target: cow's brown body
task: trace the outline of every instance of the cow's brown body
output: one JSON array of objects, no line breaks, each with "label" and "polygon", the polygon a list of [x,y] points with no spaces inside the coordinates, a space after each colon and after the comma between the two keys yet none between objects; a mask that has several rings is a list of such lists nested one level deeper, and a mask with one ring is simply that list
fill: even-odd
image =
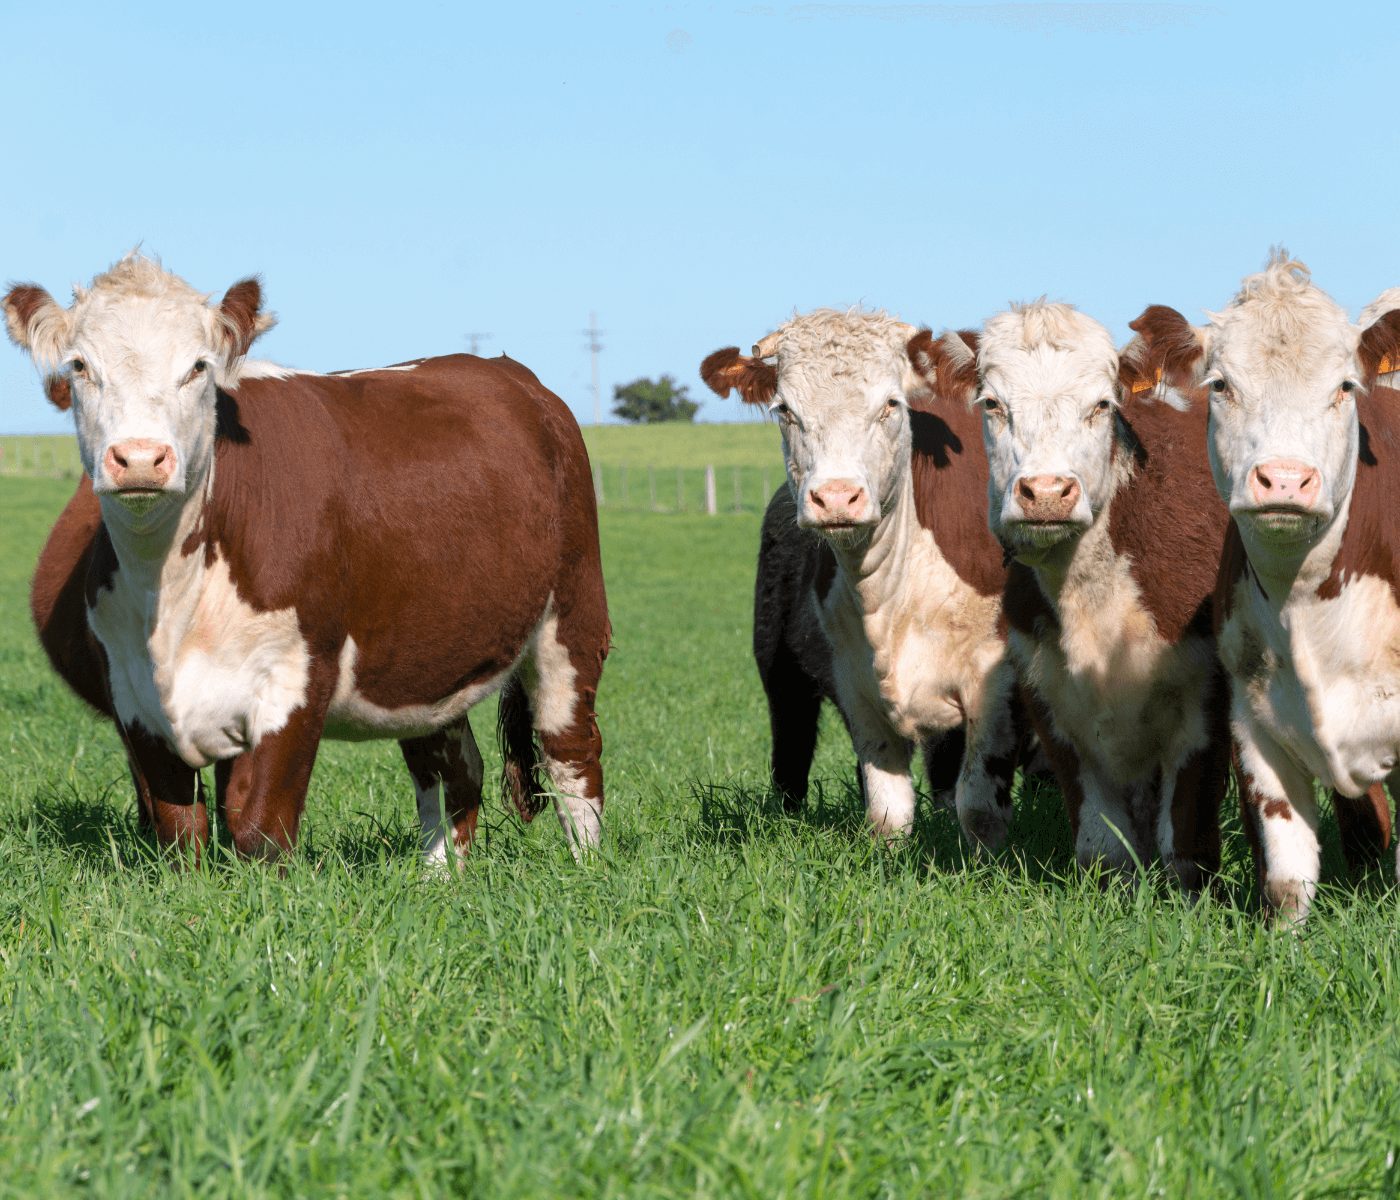
[{"label": "cow's brown body", "polygon": [[[380,370],[328,376],[294,374],[244,379],[234,392],[220,392],[213,479],[197,519],[173,554],[226,566],[242,613],[292,612],[308,657],[304,698],[281,726],[235,757],[219,756],[217,777],[234,843],[244,853],[275,851],[293,844],[320,737],[391,737],[400,741],[421,796],[442,780],[446,813],[458,850],[470,843],[480,801],[480,762],[465,715],[469,704],[503,685],[502,726],[512,797],[528,817],[537,809],[534,737],[551,772],[601,807],[600,741],[592,707],[609,635],[589,466],[577,427],[564,404],[513,361],[454,356]],[[49,659],[79,695],[101,712],[118,718],[144,807],[163,841],[202,845],[208,825],[193,764],[140,718],[122,719],[109,682],[112,654],[89,629],[89,614],[119,583],[119,565],[86,478],[52,532],[35,574],[32,611]],[[148,658],[116,665],[127,673],[161,672]]]}]

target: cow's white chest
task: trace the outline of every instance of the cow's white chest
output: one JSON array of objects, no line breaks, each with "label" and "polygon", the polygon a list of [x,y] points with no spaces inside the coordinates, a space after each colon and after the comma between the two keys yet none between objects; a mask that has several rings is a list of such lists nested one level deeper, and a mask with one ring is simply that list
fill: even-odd
[{"label": "cow's white chest", "polygon": [[853,587],[839,577],[821,610],[823,625],[835,651],[838,688],[854,690],[865,703],[880,711],[895,730],[909,739],[953,728],[981,714],[986,680],[1004,656],[1005,646],[996,632],[1001,599],[981,595],[956,574],[927,534],[920,534],[897,569]]},{"label": "cow's white chest", "polygon": [[206,568],[200,552],[185,558],[176,552],[161,570],[157,588],[146,588],[119,569],[110,589],[100,591],[88,618],[109,659],[114,707],[123,723],[137,722],[164,740],[192,767],[237,755],[284,726],[290,714],[305,702],[310,657],[293,608],[259,613],[239,597],[226,563],[218,557]]},{"label": "cow's white chest", "polygon": [[1159,767],[1171,769],[1209,738],[1203,702],[1214,667],[1214,650],[1208,638],[1184,638],[1174,645],[1161,637],[1123,558],[1118,558],[1087,588],[1062,593],[1058,607],[1060,635],[1040,640],[1015,632],[1010,641],[1023,677],[1043,698],[1057,728],[1085,762],[1124,786],[1141,781]]},{"label": "cow's white chest", "polygon": [[1335,598],[1322,600],[1312,592],[1294,596],[1277,612],[1251,579],[1238,582],[1231,615],[1222,632],[1220,654],[1232,677],[1237,701],[1246,704],[1252,717],[1315,778],[1349,796],[1360,796],[1369,786],[1391,774],[1400,758],[1400,611],[1388,582],[1373,576],[1352,577]]}]

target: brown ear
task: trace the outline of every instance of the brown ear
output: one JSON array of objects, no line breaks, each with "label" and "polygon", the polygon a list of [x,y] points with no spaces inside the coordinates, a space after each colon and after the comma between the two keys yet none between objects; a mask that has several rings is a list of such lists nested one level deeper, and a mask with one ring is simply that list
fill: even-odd
[{"label": "brown ear", "polygon": [[61,411],[68,411],[72,402],[71,384],[67,375],[59,374],[51,374],[46,376],[43,382],[45,393],[49,401],[53,406]]},{"label": "brown ear", "polygon": [[68,313],[56,303],[46,290],[33,283],[12,285],[3,302],[7,332],[14,343],[27,351],[37,363],[54,365],[62,354],[68,331]]},{"label": "brown ear", "polygon": [[1384,313],[1362,333],[1358,349],[1358,354],[1363,372],[1363,386],[1369,389],[1374,385],[1378,375],[1400,371],[1400,309],[1393,309]]},{"label": "brown ear", "polygon": [[1119,380],[1125,399],[1144,393],[1157,391],[1161,386],[1179,393],[1187,393],[1197,385],[1203,360],[1205,347],[1197,330],[1175,309],[1162,305],[1151,305],[1129,326],[1137,335],[1119,356]]},{"label": "brown ear", "polygon": [[728,347],[711,353],[701,364],[700,373],[704,382],[721,398],[727,397],[733,389],[737,389],[743,401],[750,404],[768,405],[777,391],[777,369],[759,358],[742,355],[737,347]]},{"label": "brown ear", "polygon": [[261,312],[262,297],[260,281],[255,277],[249,277],[238,282],[229,288],[219,306],[220,322],[229,340],[229,359],[240,358],[247,354],[253,342],[276,323],[275,316]]},{"label": "brown ear", "polygon": [[936,398],[945,401],[966,403],[979,384],[976,357],[980,336],[974,331],[947,331],[936,338],[928,328],[916,333],[907,344],[908,357],[916,372],[926,381]]}]

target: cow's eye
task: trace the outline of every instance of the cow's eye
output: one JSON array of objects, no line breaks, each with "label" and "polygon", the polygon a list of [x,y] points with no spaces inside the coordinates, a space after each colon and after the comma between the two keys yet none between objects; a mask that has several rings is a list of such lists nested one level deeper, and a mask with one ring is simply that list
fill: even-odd
[{"label": "cow's eye", "polygon": [[1224,394],[1228,388],[1226,381],[1222,378],[1217,378],[1210,383],[1211,391],[1217,395]]},{"label": "cow's eye", "polygon": [[76,375],[84,375],[87,369],[85,361],[79,358],[71,360],[70,367],[71,372]]},{"label": "cow's eye", "polygon": [[1351,393],[1355,388],[1354,382],[1350,380],[1346,380],[1341,383],[1340,390],[1343,393]]},{"label": "cow's eye", "polygon": [[999,400],[993,396],[984,396],[980,401],[981,406],[986,414],[993,415],[1001,415],[1004,411],[1003,406]]},{"label": "cow's eye", "polygon": [[899,410],[901,403],[898,397],[890,397],[883,408],[880,415],[880,420],[885,420],[894,414]]},{"label": "cow's eye", "polygon": [[771,410],[778,418],[782,422],[786,424],[791,424],[795,420],[792,411],[788,405],[782,401],[773,406]]},{"label": "cow's eye", "polygon": [[192,375],[199,375],[204,373],[207,369],[207,362],[204,360],[198,360],[192,365],[191,372]]},{"label": "cow's eye", "polygon": [[1112,408],[1112,404],[1111,400],[1105,398],[1099,400],[1095,406],[1095,414],[1101,414],[1107,412]]}]

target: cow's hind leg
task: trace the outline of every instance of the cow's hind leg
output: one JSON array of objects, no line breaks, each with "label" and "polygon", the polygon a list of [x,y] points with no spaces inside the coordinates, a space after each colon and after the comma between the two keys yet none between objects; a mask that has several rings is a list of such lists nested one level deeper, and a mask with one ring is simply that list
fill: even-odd
[{"label": "cow's hind leg", "polygon": [[561,617],[549,611],[540,626],[532,653],[522,676],[543,765],[549,775],[556,812],[575,855],[599,844],[604,800],[600,737],[595,712],[596,693],[609,637],[605,612],[569,613]]},{"label": "cow's hind leg", "polygon": [[768,704],[772,742],[771,777],[774,790],[780,797],[784,810],[790,813],[800,811],[805,799],[811,766],[817,741],[822,693],[820,683],[804,671],[793,654],[785,647],[780,647],[773,660],[761,674]]},{"label": "cow's hind leg", "polygon": [[1355,876],[1377,863],[1390,843],[1392,824],[1390,806],[1384,785],[1378,782],[1372,785],[1362,797],[1352,799],[1332,790],[1333,808],[1338,824],[1343,853],[1350,873]]},{"label": "cow's hind leg", "polygon": [[466,853],[474,840],[482,797],[483,765],[479,749],[466,716],[458,722],[422,737],[401,740],[399,744],[415,785],[424,861],[432,865],[444,865]]}]

